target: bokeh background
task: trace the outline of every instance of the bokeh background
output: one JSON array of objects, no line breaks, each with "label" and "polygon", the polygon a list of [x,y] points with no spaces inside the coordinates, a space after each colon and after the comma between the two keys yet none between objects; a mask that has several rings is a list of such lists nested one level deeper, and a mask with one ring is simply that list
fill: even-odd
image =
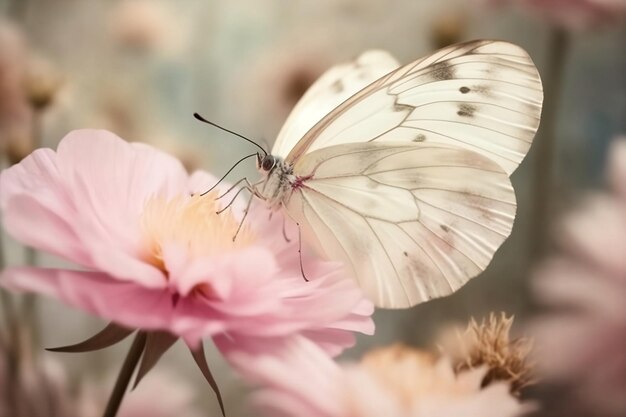
[{"label": "bokeh background", "polygon": [[[70,129],[105,128],[130,141],[144,141],[178,156],[190,170],[204,168],[219,176],[250,149],[250,145],[193,119],[193,111],[247,136],[271,144],[291,108],[313,80],[332,64],[352,59],[366,49],[385,48],[404,64],[450,43],[480,38],[497,38],[520,44],[531,54],[544,80],[546,93],[544,120],[531,152],[513,177],[520,208],[511,238],[502,246],[489,268],[454,295],[403,311],[376,312],[377,335],[360,338],[357,346],[344,355],[356,357],[371,347],[400,341],[427,347],[445,325],[500,310],[515,315],[518,327],[533,317],[537,310],[529,289],[529,277],[539,261],[552,250],[553,232],[558,221],[589,190],[603,186],[606,151],[612,139],[626,131],[626,26],[618,13],[596,13],[591,20],[566,17],[566,7],[551,14],[541,9],[541,2],[497,2],[465,0],[235,0],[0,0],[0,137],[4,167],[22,158],[37,146],[54,147]],[[83,339],[104,325],[101,321],[42,298],[36,306],[40,332],[36,348],[64,345]],[[69,370],[69,384],[75,390],[86,374],[106,392],[128,345],[123,344],[104,351],[70,356],[48,353]],[[158,364],[189,384],[202,415],[218,415],[218,409],[209,390],[183,347],[177,346]],[[250,415],[241,399],[245,388],[209,344],[209,360],[220,383],[230,417]],[[7,236],[3,236],[5,261],[10,265],[24,264],[33,255],[40,265],[56,265],[61,261],[26,251]],[[236,168],[230,179],[255,175],[253,163]]]}]

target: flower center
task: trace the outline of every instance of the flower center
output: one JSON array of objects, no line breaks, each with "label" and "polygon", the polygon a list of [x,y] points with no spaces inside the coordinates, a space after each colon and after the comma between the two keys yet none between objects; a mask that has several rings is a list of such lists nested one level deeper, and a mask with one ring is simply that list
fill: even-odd
[{"label": "flower center", "polygon": [[361,365],[385,387],[393,393],[407,409],[410,409],[423,393],[431,390],[436,378],[433,379],[435,358],[430,354],[398,344],[371,352],[363,358]]},{"label": "flower center", "polygon": [[141,218],[141,225],[145,242],[146,254],[149,262],[167,273],[163,257],[164,246],[169,245],[174,245],[185,250],[188,258],[207,257],[245,247],[251,244],[256,238],[253,234],[244,224],[239,232],[234,242],[233,240],[241,221],[235,217],[230,209],[219,214],[215,213],[221,209],[219,202],[216,198],[219,194],[215,191],[203,196],[199,195],[187,196],[182,195],[168,200],[159,196],[152,197],[146,202]]}]

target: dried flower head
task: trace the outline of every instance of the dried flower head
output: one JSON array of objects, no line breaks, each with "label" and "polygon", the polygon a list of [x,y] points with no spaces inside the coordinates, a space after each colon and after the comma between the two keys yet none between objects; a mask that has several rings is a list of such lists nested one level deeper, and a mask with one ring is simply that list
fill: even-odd
[{"label": "dried flower head", "polygon": [[451,357],[457,372],[487,366],[488,370],[483,380],[483,387],[495,381],[506,381],[510,383],[512,392],[517,394],[524,387],[533,383],[532,366],[527,357],[532,348],[532,340],[528,338],[511,338],[510,331],[514,320],[513,316],[507,317],[505,313],[496,314],[491,313],[488,319],[483,319],[479,324],[473,317],[464,333],[456,331],[455,343],[444,340],[440,347],[444,354]]},{"label": "dried flower head", "polygon": [[432,26],[431,33],[431,41],[434,48],[439,49],[460,42],[466,30],[467,22],[467,16],[460,13],[447,13],[435,19]]},{"label": "dried flower head", "polygon": [[17,162],[32,151],[32,110],[22,87],[26,70],[28,54],[28,48],[26,40],[18,28],[4,19],[0,19],[0,153],[7,153],[11,163]]},{"label": "dried flower head", "polygon": [[62,84],[62,78],[51,63],[41,58],[35,58],[30,63],[24,81],[24,87],[26,96],[33,109],[40,110],[47,108],[53,102],[56,95]]}]

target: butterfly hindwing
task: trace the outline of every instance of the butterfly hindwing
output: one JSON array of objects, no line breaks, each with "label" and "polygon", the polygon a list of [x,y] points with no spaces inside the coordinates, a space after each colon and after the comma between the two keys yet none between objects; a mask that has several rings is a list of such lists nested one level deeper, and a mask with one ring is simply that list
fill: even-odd
[{"label": "butterfly hindwing", "polygon": [[498,164],[477,153],[461,148],[438,144],[372,143],[338,145],[319,149],[303,156],[294,167],[294,174],[310,177],[291,196],[286,206],[287,211],[301,226],[305,237],[329,258],[343,261],[368,296],[379,306],[391,308],[409,307],[423,301],[451,293],[485,268],[497,249],[510,233],[516,211],[515,196],[507,174]]}]

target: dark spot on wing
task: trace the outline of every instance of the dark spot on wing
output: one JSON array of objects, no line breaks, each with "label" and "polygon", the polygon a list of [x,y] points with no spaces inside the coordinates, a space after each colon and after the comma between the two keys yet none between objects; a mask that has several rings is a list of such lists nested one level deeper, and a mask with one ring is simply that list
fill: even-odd
[{"label": "dark spot on wing", "polygon": [[440,81],[454,79],[454,71],[452,67],[446,62],[441,62],[433,65],[433,70],[431,74],[434,79]]},{"label": "dark spot on wing", "polygon": [[426,136],[423,134],[419,134],[413,139],[411,140],[414,142],[422,142],[426,140]]},{"label": "dark spot on wing", "polygon": [[462,94],[466,94],[470,92],[471,91],[469,87],[464,86],[459,89],[459,90]]},{"label": "dark spot on wing", "polygon": [[405,257],[408,257],[408,252],[404,251],[403,253]]},{"label": "dark spot on wing", "polygon": [[477,109],[478,108],[474,105],[466,103],[463,103],[459,105],[459,110],[457,111],[457,115],[464,117],[472,118]]},{"label": "dark spot on wing", "polygon": [[413,111],[414,107],[414,106],[404,104],[395,102],[394,105],[394,111],[397,112],[404,112],[408,111],[409,112]]},{"label": "dark spot on wing", "polygon": [[443,231],[447,233],[450,230],[449,227],[443,224],[441,224],[440,227]]}]

